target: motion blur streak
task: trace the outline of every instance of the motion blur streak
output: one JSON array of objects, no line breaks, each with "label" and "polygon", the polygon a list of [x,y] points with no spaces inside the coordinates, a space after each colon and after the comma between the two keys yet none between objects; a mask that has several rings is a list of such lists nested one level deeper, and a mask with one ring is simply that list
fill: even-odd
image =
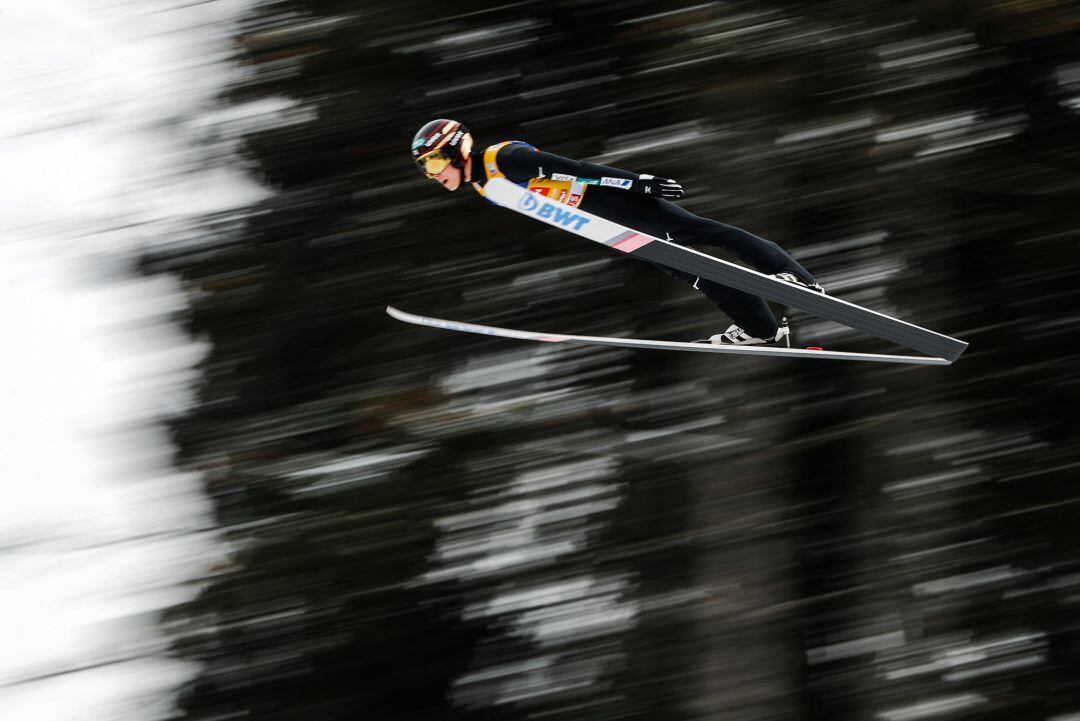
[{"label": "motion blur streak", "polygon": [[157,615],[193,595],[192,580],[206,575],[221,553],[198,475],[173,468],[176,449],[163,423],[192,407],[196,365],[208,350],[183,332],[173,320],[188,304],[176,278],[137,273],[140,255],[149,247],[207,241],[199,225],[207,212],[234,212],[265,194],[232,167],[226,121],[207,116],[224,84],[239,76],[224,60],[230,49],[222,30],[245,4],[217,3],[198,12],[167,0],[131,2],[58,1],[4,4],[0,11],[0,326],[4,338],[0,367],[0,717],[7,721],[142,720],[168,716],[180,684],[198,671],[198,662],[172,657]]}]

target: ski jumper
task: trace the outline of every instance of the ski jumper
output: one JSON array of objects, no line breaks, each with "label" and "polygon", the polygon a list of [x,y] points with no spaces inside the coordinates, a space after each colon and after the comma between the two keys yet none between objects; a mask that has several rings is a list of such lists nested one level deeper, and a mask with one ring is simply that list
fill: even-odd
[{"label": "ski jumper", "polygon": [[[482,186],[487,180],[502,177],[558,202],[563,202],[638,231],[688,247],[699,246],[722,248],[756,270],[766,274],[789,272],[808,284],[815,283],[814,277],[780,246],[736,227],[698,216],[669,201],[624,189],[639,178],[637,174],[584,161],[577,161],[538,150],[521,141],[505,141],[472,155],[472,165],[473,187],[483,195]],[[649,263],[665,272],[690,284],[705,295],[738,325],[756,337],[769,338],[775,335],[779,323],[764,299],[666,266]]]}]

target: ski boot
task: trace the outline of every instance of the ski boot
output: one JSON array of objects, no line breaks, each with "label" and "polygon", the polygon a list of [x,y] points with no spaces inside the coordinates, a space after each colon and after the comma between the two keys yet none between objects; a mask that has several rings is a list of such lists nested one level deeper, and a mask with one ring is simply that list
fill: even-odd
[{"label": "ski boot", "polygon": [[767,340],[753,336],[737,325],[732,325],[723,333],[713,335],[708,339],[710,343],[718,345],[778,345],[783,343],[786,347],[790,347],[790,333],[786,316],[779,324],[775,335]]}]

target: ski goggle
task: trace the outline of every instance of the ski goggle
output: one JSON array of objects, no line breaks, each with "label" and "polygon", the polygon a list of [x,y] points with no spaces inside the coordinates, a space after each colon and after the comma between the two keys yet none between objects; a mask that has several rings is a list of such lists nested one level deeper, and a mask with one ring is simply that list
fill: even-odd
[{"label": "ski goggle", "polygon": [[423,174],[430,178],[435,176],[442,172],[445,168],[451,164],[452,158],[449,156],[440,148],[419,157],[415,160],[417,166]]}]

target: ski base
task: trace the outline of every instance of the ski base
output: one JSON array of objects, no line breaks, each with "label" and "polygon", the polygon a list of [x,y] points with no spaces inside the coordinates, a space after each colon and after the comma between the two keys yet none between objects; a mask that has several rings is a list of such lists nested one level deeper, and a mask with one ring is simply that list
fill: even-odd
[{"label": "ski base", "polygon": [[951,361],[941,357],[893,355],[782,347],[754,346],[725,346],[708,343],[647,340],[621,338],[543,333],[475,324],[418,315],[387,306],[386,311],[389,315],[403,322],[448,330],[507,338],[541,342],[581,344],[646,349],[684,351],[741,355],[770,356],[824,360],[840,360],[925,365],[950,365]]}]

